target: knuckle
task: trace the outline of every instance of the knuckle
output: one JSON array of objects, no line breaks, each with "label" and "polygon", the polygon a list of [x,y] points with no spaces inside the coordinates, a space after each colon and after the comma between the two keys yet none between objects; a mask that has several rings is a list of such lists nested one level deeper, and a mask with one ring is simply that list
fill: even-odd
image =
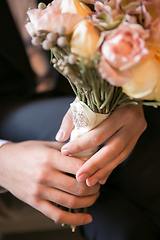
[{"label": "knuckle", "polygon": [[40,171],[40,169],[42,169],[49,164],[48,163],[49,159],[48,161],[48,156],[45,155],[47,154],[43,154],[43,156],[42,154],[38,160],[39,162],[39,166],[38,164],[39,168],[38,170]]},{"label": "knuckle", "polygon": [[77,163],[76,162],[76,166],[77,172],[84,164],[84,162],[82,161]]},{"label": "knuckle", "polygon": [[91,139],[91,142],[92,146],[97,146],[101,144],[100,138],[101,139],[99,134],[94,134]]},{"label": "knuckle", "polygon": [[35,200],[37,199],[35,198],[42,195],[42,187],[38,184],[37,184],[33,187],[32,192],[34,201]]},{"label": "knuckle", "polygon": [[41,169],[39,169],[36,173],[36,178],[38,183],[43,183],[47,182],[48,174],[47,172]]},{"label": "knuckle", "polygon": [[36,196],[32,196],[32,198],[30,195],[30,198],[28,202],[28,204],[32,206],[33,208],[38,209],[39,209],[39,201],[37,197]]},{"label": "knuckle", "polygon": [[118,166],[116,165],[118,165],[124,161],[126,160],[124,159],[126,159],[128,155],[126,154],[122,155],[121,153],[118,159],[118,164],[116,164],[114,168],[112,170],[116,167]]},{"label": "knuckle", "polygon": [[84,142],[80,142],[82,141],[78,139],[76,148],[76,152],[80,152],[84,150],[82,145],[83,143]]},{"label": "knuckle", "polygon": [[119,144],[116,144],[113,148],[112,146],[111,153],[111,154],[114,158],[118,156],[121,151],[122,148],[121,147]]},{"label": "knuckle", "polygon": [[54,214],[53,218],[55,222],[59,223],[63,223],[63,215],[61,211],[59,211],[55,214]]},{"label": "knuckle", "polygon": [[78,185],[76,190],[77,196],[85,196],[87,194],[88,190],[86,185],[85,184],[81,184],[81,186]]},{"label": "knuckle", "polygon": [[40,165],[44,167],[44,166],[48,167],[50,164],[52,157],[53,153],[51,148],[50,150],[49,147],[46,151],[45,150],[41,156],[40,163]]},{"label": "knuckle", "polygon": [[68,200],[66,205],[68,205],[66,207],[74,209],[75,207],[76,209],[77,203],[76,205],[77,201],[77,197],[75,196],[70,196],[70,198]]},{"label": "knuckle", "polygon": [[92,167],[92,172],[94,172],[98,170],[101,166],[101,164],[95,161],[93,161],[92,164],[91,169]]},{"label": "knuckle", "polygon": [[141,125],[142,125],[142,131],[145,131],[147,127],[147,123],[146,119],[144,119]]},{"label": "knuckle", "polygon": [[87,207],[89,207],[93,205],[96,201],[98,196],[96,195],[92,195],[94,196],[90,197],[90,201],[88,203]]},{"label": "knuckle", "polygon": [[137,130],[138,128],[140,132],[144,132],[146,130],[147,126],[147,122],[145,118],[144,117],[140,117],[138,118],[137,119],[137,123],[136,121]]},{"label": "knuckle", "polygon": [[48,151],[44,156],[42,162],[42,163],[44,166],[48,166],[50,162],[51,158],[52,155],[50,150],[48,150]]}]

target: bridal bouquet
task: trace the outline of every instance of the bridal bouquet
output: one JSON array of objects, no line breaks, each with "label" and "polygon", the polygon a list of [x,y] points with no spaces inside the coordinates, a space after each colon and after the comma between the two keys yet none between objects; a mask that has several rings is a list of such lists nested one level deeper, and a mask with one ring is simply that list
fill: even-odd
[{"label": "bridal bouquet", "polygon": [[[27,13],[28,15],[28,22],[25,27],[32,38],[33,45],[42,45],[43,49],[51,51],[51,61],[56,69],[67,78],[79,100],[71,104],[73,119],[75,127],[71,135],[71,140],[77,138],[96,126],[103,121],[117,108],[123,107],[128,104],[140,104],[157,107],[160,100],[160,0],[137,0],[133,1],[129,0],[102,0],[98,1],[92,0],[54,0],[47,6],[43,3],[39,4],[37,9],[29,9]],[[80,157],[86,159],[97,150],[93,149],[89,152],[81,153]]]}]

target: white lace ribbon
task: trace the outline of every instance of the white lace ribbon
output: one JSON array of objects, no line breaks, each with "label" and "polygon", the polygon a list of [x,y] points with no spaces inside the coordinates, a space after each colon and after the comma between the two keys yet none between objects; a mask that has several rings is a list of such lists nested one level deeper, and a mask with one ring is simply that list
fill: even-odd
[{"label": "white lace ribbon", "polygon": [[[72,131],[71,134],[70,141],[76,140],[78,138],[82,136],[89,131],[97,126],[110,116],[108,115],[110,114],[101,114],[93,112],[86,104],[81,101],[77,101],[79,102],[75,102],[71,103],[72,114],[73,122],[75,127]],[[88,149],[77,154],[73,156],[86,160],[89,158],[97,151],[98,147],[93,147],[95,148]]]}]

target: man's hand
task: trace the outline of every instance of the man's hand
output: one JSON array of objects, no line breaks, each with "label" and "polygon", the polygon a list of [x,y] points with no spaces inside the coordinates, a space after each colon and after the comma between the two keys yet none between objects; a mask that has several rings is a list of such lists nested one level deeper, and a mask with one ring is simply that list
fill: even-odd
[{"label": "man's hand", "polygon": [[80,183],[73,177],[67,175],[66,173],[76,174],[76,173],[83,164],[82,160],[76,158],[64,156],[59,151],[62,145],[62,143],[33,141],[27,141],[20,143],[7,143],[0,148],[0,185],[8,190],[19,199],[30,205],[55,221],[61,223],[72,225],[83,225],[91,222],[92,218],[89,214],[65,212],[52,203],[55,203],[72,209],[88,207],[94,203],[99,195],[99,183],[92,188],[90,188],[84,183]]},{"label": "man's hand", "polygon": [[[84,164],[77,172],[76,176],[78,181],[81,183],[86,181],[88,186],[94,186],[98,182],[104,184],[113,170],[121,163],[126,159],[133,149],[138,139],[145,129],[147,125],[144,117],[142,105],[129,105],[122,108],[115,110],[110,116],[110,117],[94,129],[84,135],[76,140],[70,142],[64,145],[61,150],[62,154],[66,155],[70,155],[78,153],[82,151],[99,145],[103,143],[108,140],[102,148],[87,161]],[[70,109],[62,121],[60,131],[57,136],[57,140],[64,141],[69,137],[70,133],[73,128],[73,124],[71,120],[70,113]],[[59,133],[64,133],[60,135],[63,138],[59,138]]]}]

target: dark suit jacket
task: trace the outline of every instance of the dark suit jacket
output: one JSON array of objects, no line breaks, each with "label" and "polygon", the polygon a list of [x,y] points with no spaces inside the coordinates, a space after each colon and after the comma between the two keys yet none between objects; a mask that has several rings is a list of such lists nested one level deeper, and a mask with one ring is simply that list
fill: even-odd
[{"label": "dark suit jacket", "polygon": [[[32,70],[25,51],[23,43],[15,25],[11,14],[7,4],[6,0],[2,0],[0,3],[0,9],[3,9],[3,14],[0,14],[0,32],[1,36],[0,41],[0,101],[11,102],[12,99],[21,99],[34,94],[34,90],[36,85],[35,79],[35,75]],[[73,92],[67,80],[59,74],[57,74],[57,71],[52,68],[51,73],[56,84],[56,88],[54,90],[47,94],[51,96],[67,95],[73,95]],[[50,53],[46,52],[48,55],[48,63],[50,58]],[[52,1],[48,0],[44,1],[47,4]]]},{"label": "dark suit jacket", "polygon": [[0,100],[5,100],[5,101],[13,99],[19,96],[24,96],[33,93],[35,87],[34,74],[31,68],[21,39],[15,25],[8,7],[6,0],[2,0],[4,1],[0,1],[0,9],[2,10],[2,14],[0,14],[0,30],[1,34],[0,43]]}]

